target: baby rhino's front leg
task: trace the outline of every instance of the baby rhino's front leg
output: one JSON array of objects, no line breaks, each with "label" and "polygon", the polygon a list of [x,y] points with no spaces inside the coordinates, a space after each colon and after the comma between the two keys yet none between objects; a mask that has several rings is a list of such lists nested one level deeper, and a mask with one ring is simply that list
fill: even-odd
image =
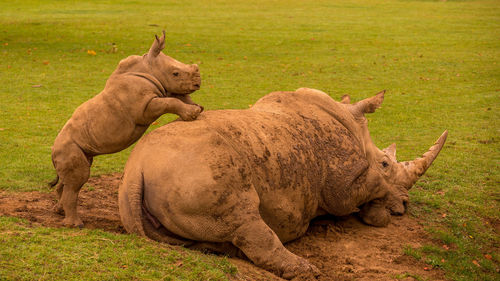
[{"label": "baby rhino's front leg", "polygon": [[147,106],[145,110],[144,115],[146,122],[151,123],[162,115],[166,113],[172,113],[178,115],[185,121],[191,121],[196,119],[203,109],[199,105],[191,104],[187,104],[176,98],[159,98],[153,98]]},{"label": "baby rhino's front leg", "polygon": [[173,94],[172,96],[178,99],[187,104],[196,105],[200,107],[201,107],[201,111],[205,110],[204,109],[204,107],[194,102],[191,98],[189,94],[182,94],[184,95],[177,94]]},{"label": "baby rhino's front leg", "polygon": [[255,219],[254,221],[246,222],[237,229],[233,235],[232,243],[243,251],[247,257],[257,265],[274,272],[286,279],[291,279],[302,274],[309,274],[312,278],[319,275],[319,270],[305,259],[298,256],[292,253],[285,248],[277,236],[272,230],[262,219]]}]

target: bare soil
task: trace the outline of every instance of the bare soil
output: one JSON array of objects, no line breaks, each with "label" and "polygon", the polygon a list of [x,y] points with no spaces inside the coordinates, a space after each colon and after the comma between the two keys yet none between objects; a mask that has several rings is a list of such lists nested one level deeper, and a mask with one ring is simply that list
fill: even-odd
[{"label": "bare soil", "polygon": [[[357,217],[353,216],[338,218],[328,216],[317,219],[311,225],[306,235],[298,240],[286,244],[287,248],[294,253],[306,258],[319,268],[323,274],[317,278],[323,280],[415,280],[414,275],[426,280],[445,280],[443,271],[432,267],[409,256],[403,254],[403,246],[410,245],[416,247],[432,242],[418,221],[405,215],[400,217],[393,217],[391,224],[387,227],[378,228],[365,225]],[[80,193],[79,211],[86,228],[103,230],[118,233],[125,233],[119,217],[117,200],[118,190],[118,185],[122,175],[120,173],[91,178]],[[52,227],[62,227],[61,223],[63,216],[55,213],[52,209],[55,203],[55,193],[25,192],[12,192],[0,191],[0,215],[18,217],[26,219],[37,225]],[[231,262],[238,267],[239,273],[236,280],[283,280],[268,272],[255,266],[248,261],[231,257]],[[311,276],[296,277],[296,280],[310,280]]]}]

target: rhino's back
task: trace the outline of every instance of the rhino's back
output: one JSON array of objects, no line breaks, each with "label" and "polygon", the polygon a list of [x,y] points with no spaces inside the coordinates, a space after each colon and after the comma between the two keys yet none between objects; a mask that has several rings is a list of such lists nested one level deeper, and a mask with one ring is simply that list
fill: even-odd
[{"label": "rhino's back", "polygon": [[[340,171],[349,170],[350,159],[361,159],[361,152],[356,138],[334,118],[319,120],[303,115],[299,112],[295,114],[248,110],[221,110],[203,112],[195,122],[173,122],[155,130],[139,141],[138,147],[153,151],[153,157],[169,157],[173,154],[190,154],[196,152],[196,161],[202,161],[209,164],[216,180],[222,177],[227,169],[237,168],[245,179],[249,179],[261,191],[280,189],[309,189],[322,186],[333,179],[324,178],[331,166]],[[338,175],[336,181],[341,181],[342,175]],[[195,158],[185,158],[185,162],[191,160]]]}]

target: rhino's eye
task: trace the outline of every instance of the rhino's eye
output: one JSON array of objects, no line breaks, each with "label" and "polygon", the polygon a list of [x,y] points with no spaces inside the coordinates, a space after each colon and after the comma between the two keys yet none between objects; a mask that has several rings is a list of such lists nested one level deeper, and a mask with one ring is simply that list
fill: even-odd
[{"label": "rhino's eye", "polygon": [[389,165],[385,160],[384,162],[383,160],[382,165],[384,168],[389,166]]},{"label": "rhino's eye", "polygon": [[176,78],[179,74],[179,72],[175,72],[174,71],[173,76],[176,76]]}]

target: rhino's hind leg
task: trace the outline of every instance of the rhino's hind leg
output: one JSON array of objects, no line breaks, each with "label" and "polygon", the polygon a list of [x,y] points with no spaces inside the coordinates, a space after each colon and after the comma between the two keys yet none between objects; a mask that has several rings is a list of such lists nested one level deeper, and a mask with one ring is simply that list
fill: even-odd
[{"label": "rhino's hind leg", "polygon": [[292,253],[286,249],[272,229],[267,226],[263,220],[259,218],[253,221],[246,222],[235,231],[233,236],[232,243],[237,247],[242,250],[245,255],[253,262],[259,266],[274,272],[286,279],[291,279],[299,275],[306,274],[311,274],[315,276],[319,275],[319,270],[305,259],[298,256]]},{"label": "rhino's hind leg", "polygon": [[61,198],[63,191],[64,186],[60,180],[55,187],[56,188],[57,200],[58,200],[55,206],[54,207],[54,212],[58,213],[58,214],[62,215],[64,214],[64,210],[61,202]]},{"label": "rhino's hind leg", "polygon": [[59,200],[55,208],[56,211],[60,211],[60,206],[64,210],[65,218],[62,225],[74,227],[83,227],[83,223],[77,213],[78,194],[81,188],[87,181],[90,175],[91,158],[87,157],[77,144],[71,143],[65,145],[59,149],[55,148],[53,155],[56,171],[60,178],[60,181],[56,188]]}]

